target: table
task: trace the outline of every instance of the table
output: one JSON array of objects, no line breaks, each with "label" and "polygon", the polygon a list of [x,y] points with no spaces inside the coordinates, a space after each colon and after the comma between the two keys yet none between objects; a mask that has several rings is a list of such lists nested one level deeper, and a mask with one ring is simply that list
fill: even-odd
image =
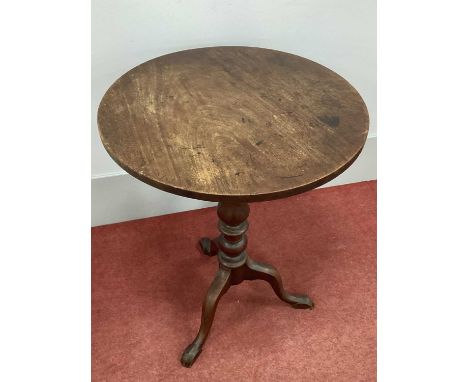
[{"label": "table", "polygon": [[156,188],[185,197],[217,202],[219,238],[201,238],[200,247],[205,255],[218,256],[219,268],[204,300],[200,328],[196,338],[182,353],[181,363],[189,368],[198,357],[208,336],[219,300],[230,287],[243,281],[260,279],[268,282],[280,299],[295,308],[308,309],[313,307],[313,301],[306,295],[289,293],[284,289],[280,275],[275,267],[255,261],[246,253],[249,203],[278,199],[311,190],[329,181],[347,169],[360,154],[367,137],[369,120],[365,104],[356,90],[343,78],[320,64],[298,56],[274,50],[249,47],[212,47],[182,51],[162,56],[146,62],[128,71],[111,86],[102,99],[98,112],[98,126],[103,145],[114,161],[134,177]]}]

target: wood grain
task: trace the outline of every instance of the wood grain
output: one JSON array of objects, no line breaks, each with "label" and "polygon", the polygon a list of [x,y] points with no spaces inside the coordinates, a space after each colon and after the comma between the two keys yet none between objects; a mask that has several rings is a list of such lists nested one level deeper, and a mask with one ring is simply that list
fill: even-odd
[{"label": "wood grain", "polygon": [[110,156],[130,174],[150,185],[172,193],[203,200],[249,202],[274,199],[296,194],[320,186],[343,172],[359,156],[366,139],[369,122],[366,106],[357,91],[344,79],[332,71],[316,63],[301,57],[273,50],[245,47],[213,47],[182,51],[162,56],[139,65],[120,77],[105,94],[99,107],[98,122],[101,139]]}]

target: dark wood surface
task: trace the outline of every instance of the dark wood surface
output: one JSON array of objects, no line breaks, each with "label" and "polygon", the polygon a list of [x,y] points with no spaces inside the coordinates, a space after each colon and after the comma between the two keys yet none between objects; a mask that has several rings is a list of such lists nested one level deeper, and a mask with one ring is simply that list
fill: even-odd
[{"label": "dark wood surface", "polygon": [[366,139],[369,121],[366,106],[357,91],[344,79],[332,71],[316,63],[301,57],[273,50],[244,47],[214,47],[183,51],[156,58],[134,68],[118,79],[105,94],[99,107],[98,122],[101,139],[110,156],[130,174],[150,185],[175,194],[204,200],[249,202],[274,199],[295,194],[320,186],[340,174],[354,161],[361,151]]}]

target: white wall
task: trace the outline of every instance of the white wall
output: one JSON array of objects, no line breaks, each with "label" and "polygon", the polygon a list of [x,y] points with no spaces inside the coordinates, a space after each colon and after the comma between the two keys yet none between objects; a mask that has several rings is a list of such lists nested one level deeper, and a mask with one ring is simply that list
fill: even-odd
[{"label": "white wall", "polygon": [[[304,56],[328,67],[347,79],[361,94],[368,107],[370,115],[370,137],[376,137],[376,4],[375,0],[184,0],[92,0],[92,177],[101,184],[103,178],[124,173],[110,158],[100,143],[96,121],[97,108],[100,100],[109,86],[121,75],[133,67],[147,60],[171,52],[198,47],[221,45],[245,45],[276,49]],[[93,193],[93,204],[98,205],[99,201]],[[158,191],[152,197],[157,198],[163,194]],[[161,214],[172,210],[162,209]],[[92,187],[98,183],[93,180]],[[104,217],[98,221],[107,221]]]}]

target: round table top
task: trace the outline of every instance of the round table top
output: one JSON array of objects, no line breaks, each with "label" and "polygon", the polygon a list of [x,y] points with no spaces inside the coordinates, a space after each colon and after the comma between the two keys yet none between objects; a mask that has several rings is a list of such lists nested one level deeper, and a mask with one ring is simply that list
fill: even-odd
[{"label": "round table top", "polygon": [[117,80],[106,93],[99,106],[98,123],[102,141],[110,156],[126,171],[147,184],[178,195],[210,201],[240,201],[249,202],[275,199],[299,193],[320,186],[340,174],[357,158],[366,140],[369,122],[366,106],[359,94],[347,81],[334,72],[312,61],[295,55],[268,49],[245,47],[213,47],[182,51],[155,58],[132,69]]}]

